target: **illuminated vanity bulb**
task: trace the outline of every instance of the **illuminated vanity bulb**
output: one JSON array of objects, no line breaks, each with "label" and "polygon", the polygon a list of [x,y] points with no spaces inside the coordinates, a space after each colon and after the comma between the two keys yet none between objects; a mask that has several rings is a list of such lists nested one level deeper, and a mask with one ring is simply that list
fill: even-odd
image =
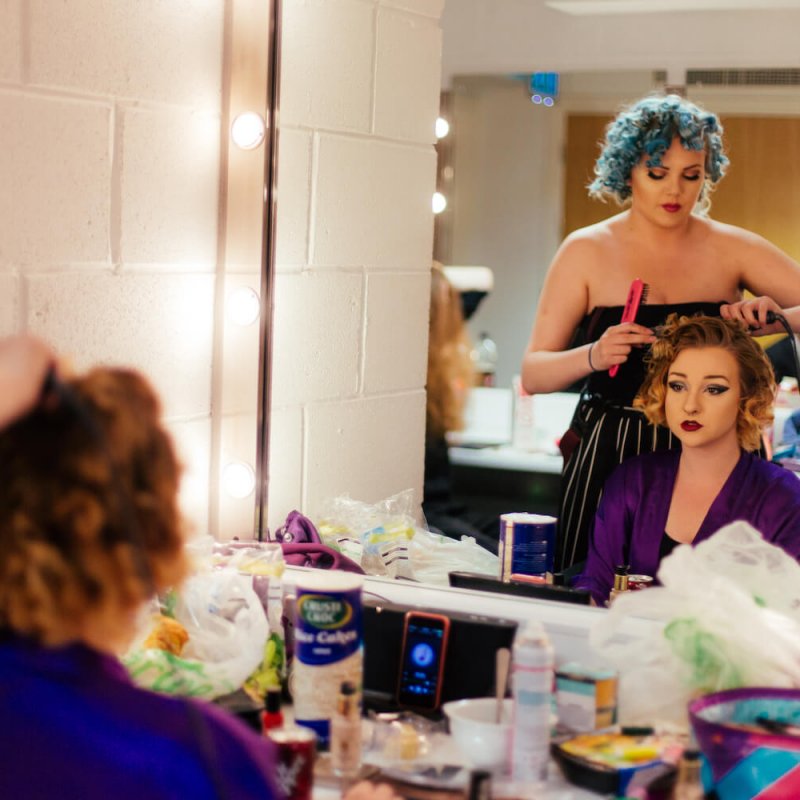
[{"label": "illuminated vanity bulb", "polygon": [[441,139],[447,136],[450,130],[450,126],[447,120],[442,117],[438,117],[435,123],[435,135],[437,139]]},{"label": "illuminated vanity bulb", "polygon": [[253,468],[249,464],[242,462],[231,462],[224,467],[222,474],[222,485],[226,492],[232,497],[238,499],[242,499],[247,497],[254,491],[256,478]]},{"label": "illuminated vanity bulb", "polygon": [[244,112],[236,117],[231,126],[231,135],[234,142],[238,147],[247,150],[253,149],[259,146],[264,139],[266,130],[265,123],[262,117],[258,114],[254,112]]},{"label": "illuminated vanity bulb", "polygon": [[230,293],[227,298],[226,307],[228,319],[233,323],[244,327],[252,324],[258,320],[261,306],[259,297],[253,289],[249,287],[239,287]]},{"label": "illuminated vanity bulb", "polygon": [[432,209],[435,214],[438,214],[445,210],[447,206],[447,200],[445,196],[440,192],[435,192],[432,199]]}]

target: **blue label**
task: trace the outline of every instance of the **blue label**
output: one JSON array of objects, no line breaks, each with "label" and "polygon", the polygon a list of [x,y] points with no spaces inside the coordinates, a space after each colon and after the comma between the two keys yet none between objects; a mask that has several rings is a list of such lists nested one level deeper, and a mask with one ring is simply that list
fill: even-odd
[{"label": "blue label", "polygon": [[337,662],[358,651],[362,642],[362,628],[360,590],[333,592],[318,592],[301,590],[298,592],[295,637],[295,656],[303,663],[313,665],[323,665]]}]

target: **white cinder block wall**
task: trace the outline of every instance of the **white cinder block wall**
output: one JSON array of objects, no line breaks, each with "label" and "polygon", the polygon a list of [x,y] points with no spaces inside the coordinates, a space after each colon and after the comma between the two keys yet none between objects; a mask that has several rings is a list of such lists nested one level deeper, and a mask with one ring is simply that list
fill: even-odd
[{"label": "white cinder block wall", "polygon": [[200,529],[206,527],[208,510],[214,283],[217,264],[220,121],[224,1],[100,0],[4,0],[0,10],[0,335],[28,329],[47,338],[80,369],[96,362],[125,363],[142,369],[156,384],[188,470],[183,503]]},{"label": "white cinder block wall", "polygon": [[439,104],[441,43],[440,18],[445,0],[284,0],[281,96],[277,263],[273,349],[269,523],[273,530],[294,507],[316,517],[329,499],[343,493],[371,503],[410,487],[422,499],[428,300],[433,226],[430,198],[435,188],[434,124]]}]

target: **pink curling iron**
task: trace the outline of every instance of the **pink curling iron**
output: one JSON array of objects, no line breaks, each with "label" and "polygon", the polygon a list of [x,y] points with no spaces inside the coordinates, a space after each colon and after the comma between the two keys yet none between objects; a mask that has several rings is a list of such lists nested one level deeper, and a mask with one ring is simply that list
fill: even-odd
[{"label": "pink curling iron", "polygon": [[[648,285],[637,277],[631,284],[621,320],[622,323],[629,322],[634,322],[638,310],[641,303],[645,302],[648,291]],[[609,370],[609,376],[613,377],[618,373],[619,365],[615,364]]]}]

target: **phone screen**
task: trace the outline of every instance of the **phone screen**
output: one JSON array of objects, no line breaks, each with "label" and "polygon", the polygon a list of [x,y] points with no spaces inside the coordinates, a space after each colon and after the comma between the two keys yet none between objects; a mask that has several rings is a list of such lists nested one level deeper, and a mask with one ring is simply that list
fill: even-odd
[{"label": "phone screen", "polygon": [[410,612],[406,614],[398,693],[398,704],[425,709],[436,709],[440,701],[442,675],[450,621],[444,616]]}]

